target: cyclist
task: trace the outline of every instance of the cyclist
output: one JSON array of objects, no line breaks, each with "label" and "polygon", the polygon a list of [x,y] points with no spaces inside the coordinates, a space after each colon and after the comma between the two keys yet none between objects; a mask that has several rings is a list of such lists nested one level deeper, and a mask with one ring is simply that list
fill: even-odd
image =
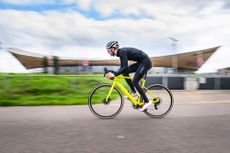
[{"label": "cyclist", "polygon": [[[136,90],[137,90],[143,99],[145,104],[143,106],[139,111],[143,111],[147,109],[151,104],[148,99],[143,90],[139,84],[139,82],[147,72],[152,66],[151,61],[147,54],[140,50],[135,48],[127,47],[123,48],[119,48],[119,44],[118,41],[111,41],[107,43],[106,48],[108,52],[111,56],[116,56],[120,58],[121,67],[120,68],[117,72],[112,73],[112,72],[107,73],[106,76],[109,80],[121,74],[125,76],[129,76],[129,73],[135,72],[135,74],[132,81],[130,79],[126,79],[126,81],[130,87],[132,95],[136,95]],[[133,64],[129,66],[128,66],[128,60],[131,60],[137,62]]]}]

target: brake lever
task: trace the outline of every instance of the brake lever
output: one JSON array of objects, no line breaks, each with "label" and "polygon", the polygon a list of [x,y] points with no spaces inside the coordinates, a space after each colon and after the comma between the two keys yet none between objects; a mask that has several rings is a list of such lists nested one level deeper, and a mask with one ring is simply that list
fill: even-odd
[{"label": "brake lever", "polygon": [[106,74],[110,72],[114,74],[115,74],[115,71],[111,70],[108,70],[105,66],[104,71],[104,78]]},{"label": "brake lever", "polygon": [[105,76],[109,71],[105,66],[104,71],[104,78]]}]

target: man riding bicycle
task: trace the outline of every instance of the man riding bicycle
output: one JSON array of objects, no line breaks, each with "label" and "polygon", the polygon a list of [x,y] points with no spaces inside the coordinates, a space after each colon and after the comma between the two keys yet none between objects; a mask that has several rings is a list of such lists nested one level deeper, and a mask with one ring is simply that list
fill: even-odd
[{"label": "man riding bicycle", "polygon": [[[136,96],[136,89],[143,99],[145,104],[143,106],[139,111],[143,111],[147,109],[151,104],[148,99],[143,90],[139,84],[139,82],[144,76],[147,72],[152,66],[152,63],[150,59],[147,54],[140,50],[139,49],[127,47],[123,48],[119,48],[119,44],[118,41],[111,41],[107,43],[106,48],[108,52],[111,56],[116,56],[120,58],[121,67],[118,71],[114,73],[110,72],[106,74],[107,79],[111,79],[121,74],[129,77],[129,73],[135,72],[135,74],[132,81],[129,79],[125,79],[128,84],[131,90],[131,94]],[[131,60],[137,62],[133,64],[132,65],[128,66],[128,60]]]}]

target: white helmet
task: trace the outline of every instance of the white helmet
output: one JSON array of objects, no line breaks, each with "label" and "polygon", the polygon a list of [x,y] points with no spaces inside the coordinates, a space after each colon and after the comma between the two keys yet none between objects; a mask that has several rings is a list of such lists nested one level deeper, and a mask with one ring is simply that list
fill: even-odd
[{"label": "white helmet", "polygon": [[119,48],[119,44],[118,41],[111,41],[107,43],[106,48],[106,49],[115,48]]}]

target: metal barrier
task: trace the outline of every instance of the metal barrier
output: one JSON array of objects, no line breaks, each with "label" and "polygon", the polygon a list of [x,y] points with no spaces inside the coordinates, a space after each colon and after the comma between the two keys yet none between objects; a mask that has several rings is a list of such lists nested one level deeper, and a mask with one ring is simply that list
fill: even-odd
[{"label": "metal barrier", "polygon": [[229,90],[230,88],[230,77],[224,76],[218,76],[214,77],[200,77],[199,80],[199,85],[198,89],[203,90]]},{"label": "metal barrier", "polygon": [[171,76],[167,75],[161,76],[149,75],[147,78],[146,86],[148,86],[152,84],[162,84],[170,89],[177,90],[182,90],[186,87],[184,85],[185,79],[185,77],[183,76],[179,76],[173,75]]}]

